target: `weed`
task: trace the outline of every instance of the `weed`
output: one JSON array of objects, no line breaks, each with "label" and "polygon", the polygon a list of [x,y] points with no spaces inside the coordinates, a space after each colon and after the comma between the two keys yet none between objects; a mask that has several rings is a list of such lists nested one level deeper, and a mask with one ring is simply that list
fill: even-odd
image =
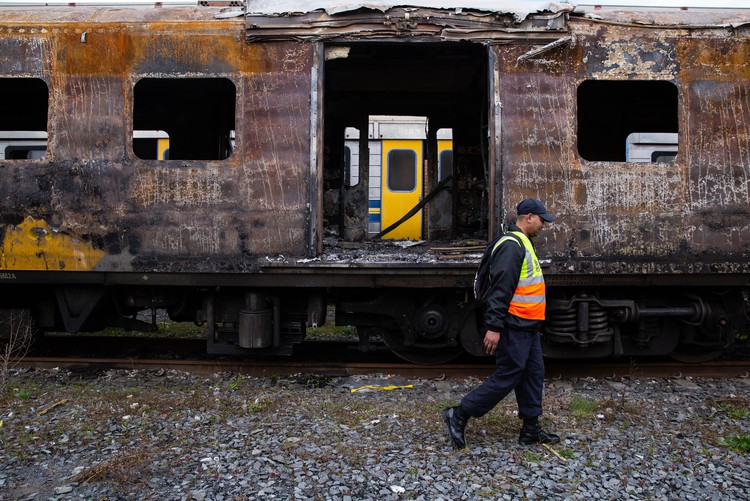
[{"label": "weed", "polygon": [[530,450],[525,450],[521,455],[521,459],[528,462],[535,463],[539,463],[543,460],[543,455],[539,452],[534,451]]},{"label": "weed", "polygon": [[557,449],[557,453],[564,458],[569,460],[573,458],[575,454],[574,450],[568,447],[559,447],[561,448]]},{"label": "weed", "polygon": [[0,319],[0,402],[5,401],[9,394],[9,382],[10,372],[28,353],[33,343],[35,330],[28,310],[12,310],[3,310]]},{"label": "weed", "polygon": [[743,419],[750,418],[750,408],[744,407],[730,403],[726,402],[722,402],[718,404],[718,408],[727,414],[730,418],[737,419]]},{"label": "weed", "polygon": [[238,375],[230,381],[229,386],[232,391],[235,391],[239,389],[244,379],[242,375]]},{"label": "weed", "polygon": [[582,418],[589,417],[600,404],[596,401],[579,395],[575,395],[571,398],[570,405],[571,410],[575,417]]},{"label": "weed", "polygon": [[750,435],[742,435],[740,436],[732,437],[725,439],[725,443],[733,450],[740,453],[750,453]]},{"label": "weed", "polygon": [[268,401],[261,397],[256,397],[252,402],[248,402],[245,407],[247,414],[255,414],[263,412],[268,406]]},{"label": "weed", "polygon": [[108,327],[101,331],[92,333],[89,335],[103,337],[155,337],[185,339],[199,339],[205,336],[204,328],[196,325],[191,322],[175,322],[168,320],[161,320],[156,323],[156,331],[152,332],[136,331],[131,331],[116,327]]},{"label": "weed", "polygon": [[336,340],[354,338],[358,338],[356,327],[350,326],[329,326],[325,325],[325,326],[314,328],[308,328],[306,331],[306,338],[318,340]]},{"label": "weed", "polygon": [[28,391],[25,389],[14,388],[13,391],[13,397],[18,399],[21,400],[28,400],[30,396]]}]

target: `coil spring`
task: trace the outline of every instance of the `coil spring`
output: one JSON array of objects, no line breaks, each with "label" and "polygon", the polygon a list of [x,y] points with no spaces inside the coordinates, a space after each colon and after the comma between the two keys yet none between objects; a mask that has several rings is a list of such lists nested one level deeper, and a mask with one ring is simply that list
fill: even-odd
[{"label": "coil spring", "polygon": [[598,335],[607,333],[609,329],[608,314],[600,305],[594,302],[588,302],[588,331],[584,332],[578,332],[578,312],[574,307],[564,310],[560,310],[552,311],[547,321],[547,330],[558,333],[562,333],[575,334],[579,337],[585,334],[588,339],[593,339]]}]

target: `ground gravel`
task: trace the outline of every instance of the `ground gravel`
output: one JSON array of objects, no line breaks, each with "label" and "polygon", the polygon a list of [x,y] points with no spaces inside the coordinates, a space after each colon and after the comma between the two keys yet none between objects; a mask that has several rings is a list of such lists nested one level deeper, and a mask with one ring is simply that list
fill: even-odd
[{"label": "ground gravel", "polygon": [[729,446],[728,439],[750,435],[749,379],[629,378],[606,379],[580,378],[547,381],[543,426],[562,435],[561,443],[549,449],[539,445],[524,447],[517,444],[519,425],[512,397],[483,418],[470,421],[467,430],[468,451],[452,451],[439,410],[454,403],[480,381],[440,379],[409,380],[385,376],[362,376],[332,379],[303,375],[279,378],[260,378],[228,374],[197,376],[180,372],[114,370],[93,375],[56,370],[29,370],[12,373],[13,396],[0,409],[0,499],[150,499],[169,500],[320,499],[341,500],[572,499],[626,499],[733,500],[750,499],[750,454]]}]

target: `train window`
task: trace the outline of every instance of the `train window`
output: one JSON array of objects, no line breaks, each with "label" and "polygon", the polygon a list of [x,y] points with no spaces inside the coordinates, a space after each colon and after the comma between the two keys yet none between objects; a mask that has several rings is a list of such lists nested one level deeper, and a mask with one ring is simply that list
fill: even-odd
[{"label": "train window", "polygon": [[36,78],[0,78],[0,94],[3,98],[3,104],[0,108],[0,159],[11,160],[19,160],[38,159],[43,157],[47,149],[47,131],[49,92],[47,85],[43,80]]},{"label": "train window", "polygon": [[26,159],[39,159],[43,157],[46,151],[46,146],[38,146],[20,145],[17,144],[5,146],[4,151],[5,155],[4,158],[9,160]]},{"label": "train window", "polygon": [[452,139],[453,131],[449,128],[442,128],[437,130],[438,148],[438,181],[442,181],[453,174],[453,160]]},{"label": "train window", "polygon": [[626,161],[638,163],[673,163],[677,153],[678,143],[678,134],[674,133],[639,133],[631,133],[627,138],[626,151]]},{"label": "train window", "polygon": [[[678,133],[678,89],[671,81],[613,81],[589,80],[581,83],[577,89],[578,125],[578,151],[582,158],[592,161],[628,161],[628,138],[631,134],[646,131],[651,134],[673,134],[675,138]],[[675,153],[678,142],[674,139]]]},{"label": "train window", "polygon": [[672,163],[676,156],[676,152],[668,151],[653,151],[651,157],[651,163]]},{"label": "train window", "polygon": [[441,181],[445,179],[452,174],[453,170],[453,150],[444,150],[440,152],[439,159],[439,180]]},{"label": "train window", "polygon": [[388,171],[388,189],[391,191],[413,191],[416,187],[416,173],[417,169],[416,160],[416,152],[412,150],[397,149],[389,151],[387,161]]},{"label": "train window", "polygon": [[143,78],[134,85],[133,131],[133,152],[140,159],[180,160],[222,160],[229,157],[234,147],[235,114],[236,106],[236,87],[231,80],[224,78]]}]

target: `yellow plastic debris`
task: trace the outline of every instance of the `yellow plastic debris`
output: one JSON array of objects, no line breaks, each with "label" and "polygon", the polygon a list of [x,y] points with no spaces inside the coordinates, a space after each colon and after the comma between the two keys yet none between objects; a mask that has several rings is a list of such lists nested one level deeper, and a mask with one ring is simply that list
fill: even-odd
[{"label": "yellow plastic debris", "polygon": [[350,392],[353,393],[363,390],[367,390],[386,391],[398,389],[408,389],[413,388],[413,385],[400,385],[402,386],[396,385],[378,386],[372,385],[367,385],[360,387],[351,389]]}]

